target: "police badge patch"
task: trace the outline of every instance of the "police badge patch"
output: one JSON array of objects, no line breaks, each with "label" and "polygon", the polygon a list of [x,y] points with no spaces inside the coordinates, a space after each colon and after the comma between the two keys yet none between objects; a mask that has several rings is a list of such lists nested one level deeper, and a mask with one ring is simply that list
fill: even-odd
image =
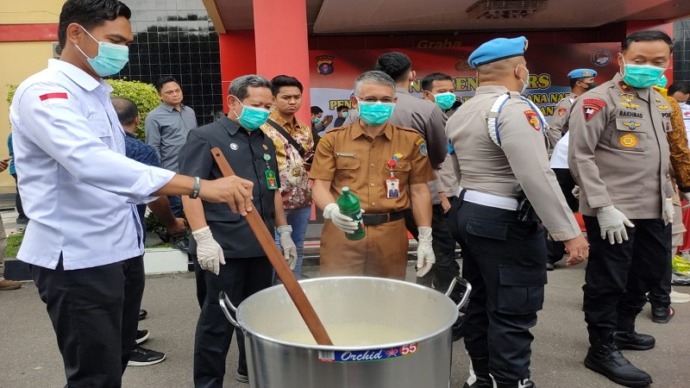
[{"label": "police badge patch", "polygon": [[606,103],[605,101],[598,99],[584,99],[582,107],[584,115],[586,121],[588,121],[598,113],[601,109],[605,107]]},{"label": "police badge patch", "polygon": [[524,114],[527,119],[529,123],[535,130],[540,131],[542,130],[541,122],[538,117],[537,113],[533,110],[529,109],[531,110],[526,110],[525,109]]}]

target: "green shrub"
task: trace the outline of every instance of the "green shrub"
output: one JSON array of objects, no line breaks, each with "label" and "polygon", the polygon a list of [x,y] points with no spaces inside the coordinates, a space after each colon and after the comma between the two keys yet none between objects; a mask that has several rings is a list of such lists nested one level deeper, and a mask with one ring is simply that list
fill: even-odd
[{"label": "green shrub", "polygon": [[20,246],[22,242],[24,234],[23,230],[19,232],[12,234],[7,237],[7,246],[5,252],[5,257],[12,258],[16,257]]},{"label": "green shrub", "polygon": [[143,140],[145,138],[144,131],[144,121],[148,113],[160,104],[160,99],[156,90],[153,85],[137,81],[117,80],[109,79],[105,81],[113,87],[112,97],[121,97],[131,99],[137,106],[141,119],[141,121],[136,130],[137,137]]},{"label": "green shrub", "polygon": [[18,86],[17,84],[9,84],[8,87],[8,93],[6,99],[6,100],[9,106],[10,105],[12,101],[12,99]]}]

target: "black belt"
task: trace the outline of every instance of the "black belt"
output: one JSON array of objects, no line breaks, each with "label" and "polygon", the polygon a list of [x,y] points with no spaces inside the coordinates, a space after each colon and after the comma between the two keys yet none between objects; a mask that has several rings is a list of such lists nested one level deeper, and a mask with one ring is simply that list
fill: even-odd
[{"label": "black belt", "polygon": [[387,213],[371,214],[365,213],[361,216],[363,216],[363,221],[364,225],[373,226],[383,224],[389,222],[396,221],[404,218],[404,211],[399,212]]}]

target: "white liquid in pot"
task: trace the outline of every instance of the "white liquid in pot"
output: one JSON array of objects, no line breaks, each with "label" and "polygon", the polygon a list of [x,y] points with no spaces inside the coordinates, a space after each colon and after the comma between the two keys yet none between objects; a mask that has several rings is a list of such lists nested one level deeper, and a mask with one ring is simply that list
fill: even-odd
[{"label": "white liquid in pot", "polygon": [[[408,342],[414,338],[414,333],[412,330],[393,327],[381,324],[371,323],[332,323],[324,326],[327,332],[332,341],[335,346],[367,346],[392,343],[404,342]],[[276,336],[276,339],[289,342],[310,345],[317,345],[310,331],[306,328],[286,331]]]}]

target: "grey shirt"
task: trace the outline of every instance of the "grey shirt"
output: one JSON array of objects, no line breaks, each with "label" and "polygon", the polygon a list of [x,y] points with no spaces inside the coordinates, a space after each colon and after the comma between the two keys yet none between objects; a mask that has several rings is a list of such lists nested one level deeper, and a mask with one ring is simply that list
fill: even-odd
[{"label": "grey shirt", "polygon": [[179,172],[179,167],[178,160],[180,152],[187,139],[188,134],[190,130],[197,127],[197,122],[194,110],[188,106],[182,105],[181,111],[177,111],[172,106],[162,103],[148,114],[145,120],[145,128],[146,142],[155,149],[161,163],[161,167],[174,172]]},{"label": "grey shirt", "polygon": [[[554,173],[550,168],[541,125],[536,118],[537,114],[528,103],[521,99],[519,93],[513,92],[502,86],[481,86],[476,89],[476,95],[462,105],[448,121],[446,131],[455,150],[461,173],[460,186],[466,189],[503,197],[519,198],[524,193],[530,201],[546,228],[555,240],[561,241],[575,238],[581,234],[579,227],[565,199]],[[492,104],[500,95],[510,94],[498,116],[498,138],[500,138],[500,147],[491,139],[487,122],[491,113]]]},{"label": "grey shirt", "polygon": [[584,94],[576,100],[571,112],[569,123],[570,142],[568,152],[569,168],[582,191],[579,199],[581,213],[588,216],[595,216],[599,208],[612,205],[630,219],[662,219],[664,199],[673,197],[670,175],[670,150],[666,133],[672,130],[670,121],[671,107],[663,96],[654,89],[633,89],[622,81],[621,75],[617,74],[613,79]]}]

